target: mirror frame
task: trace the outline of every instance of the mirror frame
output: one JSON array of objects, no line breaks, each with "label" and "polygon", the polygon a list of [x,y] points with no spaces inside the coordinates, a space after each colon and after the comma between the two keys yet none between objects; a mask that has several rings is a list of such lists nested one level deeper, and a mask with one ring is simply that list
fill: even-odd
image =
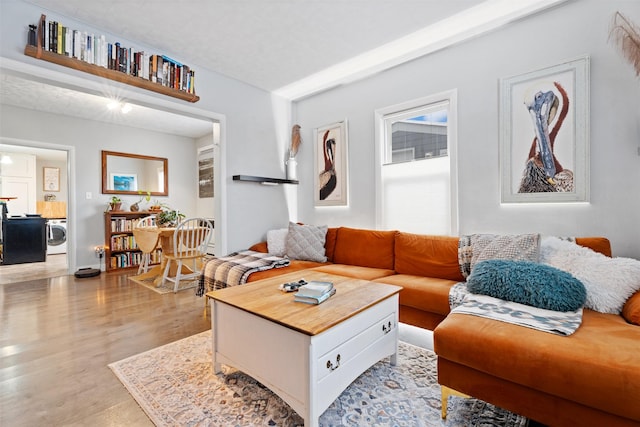
[{"label": "mirror frame", "polygon": [[115,156],[133,158],[137,159],[159,161],[163,162],[164,172],[164,191],[160,192],[158,191],[154,192],[150,192],[151,195],[156,196],[168,196],[168,159],[166,158],[127,153],[108,151],[102,150],[102,193],[105,194],[140,195],[137,191],[126,191],[112,190],[108,188],[108,183],[107,156]]}]

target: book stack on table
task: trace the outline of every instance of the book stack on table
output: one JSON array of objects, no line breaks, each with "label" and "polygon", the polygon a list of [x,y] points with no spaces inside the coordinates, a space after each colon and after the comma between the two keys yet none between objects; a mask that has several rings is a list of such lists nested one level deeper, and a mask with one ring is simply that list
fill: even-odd
[{"label": "book stack on table", "polygon": [[297,292],[294,295],[294,301],[310,304],[320,304],[331,296],[336,292],[332,282],[327,282],[311,281],[306,284],[299,287]]}]

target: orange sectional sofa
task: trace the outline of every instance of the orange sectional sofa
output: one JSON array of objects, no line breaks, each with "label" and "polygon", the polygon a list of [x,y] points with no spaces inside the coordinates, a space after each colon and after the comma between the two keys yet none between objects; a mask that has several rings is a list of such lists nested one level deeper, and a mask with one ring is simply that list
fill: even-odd
[{"label": "orange sectional sofa", "polygon": [[[420,235],[396,231],[379,231],[340,227],[328,229],[325,244],[326,263],[291,259],[290,266],[250,274],[249,282],[297,271],[304,277],[304,270],[312,269],[334,274],[403,286],[399,299],[399,318],[401,322],[434,331],[434,344],[438,359],[438,381],[443,385],[552,426],[600,425],[625,426],[640,425],[640,326],[629,323],[620,315],[599,313],[585,308],[582,326],[567,338],[494,320],[461,314],[449,314],[449,290],[454,284],[464,281],[458,262],[458,237]],[[609,256],[612,251],[608,239],[600,237],[575,238],[577,243]],[[627,301],[623,311],[629,316],[640,316],[640,291]],[[268,252],[267,241],[251,246],[253,251]]]}]

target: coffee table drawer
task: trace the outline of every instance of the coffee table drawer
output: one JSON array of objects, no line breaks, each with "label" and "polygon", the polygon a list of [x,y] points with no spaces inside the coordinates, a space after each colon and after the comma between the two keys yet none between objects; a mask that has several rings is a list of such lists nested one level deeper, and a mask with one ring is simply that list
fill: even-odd
[{"label": "coffee table drawer", "polygon": [[363,331],[355,335],[339,346],[321,356],[316,362],[316,371],[318,374],[318,380],[321,380],[328,375],[339,370],[340,367],[348,364],[360,353],[367,350],[369,346],[381,339],[397,328],[396,321],[396,313],[393,312]]}]

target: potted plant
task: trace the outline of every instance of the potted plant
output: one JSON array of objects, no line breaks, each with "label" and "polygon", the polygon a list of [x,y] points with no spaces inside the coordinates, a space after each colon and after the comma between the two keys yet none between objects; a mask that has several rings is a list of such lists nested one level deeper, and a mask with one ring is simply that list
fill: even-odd
[{"label": "potted plant", "polygon": [[164,206],[160,212],[156,216],[156,223],[158,227],[173,227],[177,225],[181,220],[185,218],[185,215],[169,207]]},{"label": "potted plant", "polygon": [[154,212],[160,212],[163,210],[163,206],[164,206],[160,201],[156,199],[151,205],[149,208],[149,211]]},{"label": "potted plant", "polygon": [[122,200],[117,196],[112,196],[109,203],[112,212],[113,211],[120,211],[121,209],[122,204]]},{"label": "potted plant", "polygon": [[[139,202],[140,204],[145,199],[148,203],[150,199],[150,191],[146,191],[146,195],[142,197],[136,202],[129,207],[132,212],[136,212],[140,210]],[[138,190],[138,194],[142,194],[145,193],[141,190]]]}]

